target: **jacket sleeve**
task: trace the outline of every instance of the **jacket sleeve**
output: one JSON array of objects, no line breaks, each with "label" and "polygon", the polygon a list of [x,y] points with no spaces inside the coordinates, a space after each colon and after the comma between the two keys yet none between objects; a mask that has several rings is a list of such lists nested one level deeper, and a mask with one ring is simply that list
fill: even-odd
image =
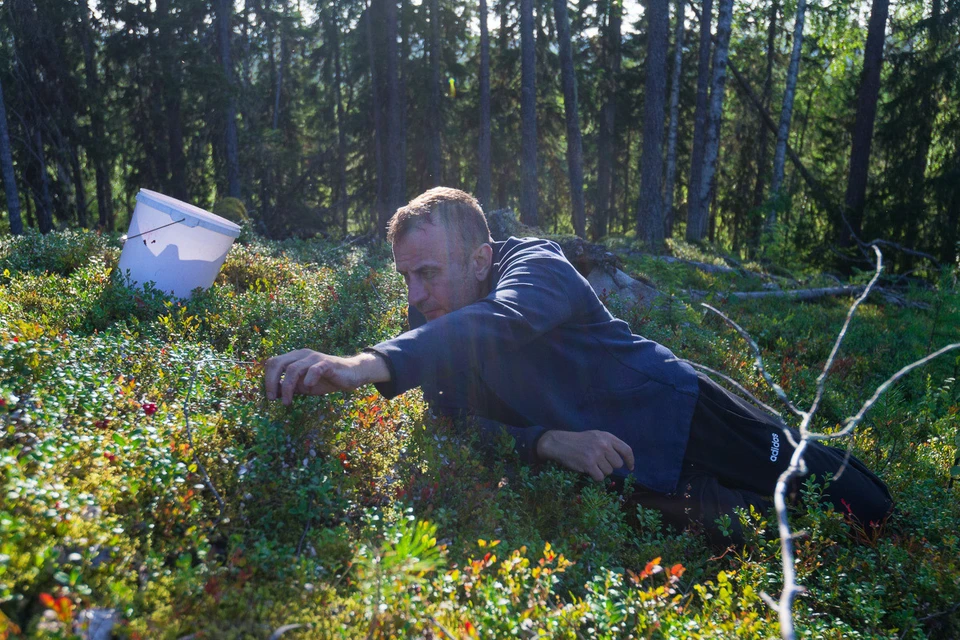
[{"label": "jacket sleeve", "polygon": [[498,353],[518,349],[571,318],[581,305],[585,287],[590,287],[563,256],[559,246],[549,240],[523,241],[504,250],[492,290],[483,299],[370,348],[387,359],[392,378],[390,382],[376,386],[385,397],[391,398],[415,387],[433,385],[468,368],[482,368],[484,362]]}]

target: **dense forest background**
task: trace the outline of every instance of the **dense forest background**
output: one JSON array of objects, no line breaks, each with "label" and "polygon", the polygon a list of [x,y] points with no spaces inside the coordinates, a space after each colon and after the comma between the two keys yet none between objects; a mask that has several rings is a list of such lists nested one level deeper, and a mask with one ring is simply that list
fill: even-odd
[{"label": "dense forest background", "polygon": [[[793,0],[715,1],[517,0],[343,0],[148,0],[6,0],[0,8],[0,154],[6,206],[3,224],[13,232],[75,226],[124,231],[138,188],[152,188],[210,209],[228,197],[240,198],[259,231],[270,236],[365,233],[381,228],[395,207],[424,189],[441,183],[474,192],[487,209],[515,207],[527,223],[595,238],[627,232],[655,248],[672,236],[711,241],[739,255],[766,256],[771,248],[834,261],[858,240],[887,239],[951,263],[957,256],[960,201],[960,1],[905,2],[836,0],[827,4]],[[902,252],[890,257],[901,268],[917,267],[917,256]]]}]

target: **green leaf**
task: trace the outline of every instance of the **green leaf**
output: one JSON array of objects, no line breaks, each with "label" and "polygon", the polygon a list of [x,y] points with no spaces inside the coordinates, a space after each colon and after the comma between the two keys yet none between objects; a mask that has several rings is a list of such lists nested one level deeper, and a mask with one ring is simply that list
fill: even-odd
[{"label": "green leaf", "polygon": [[128,443],[126,439],[118,433],[114,433],[112,436],[113,441],[120,446],[126,446]]},{"label": "green leaf", "polygon": [[951,468],[950,473],[951,476],[956,477],[960,476],[960,466],[955,466]]}]

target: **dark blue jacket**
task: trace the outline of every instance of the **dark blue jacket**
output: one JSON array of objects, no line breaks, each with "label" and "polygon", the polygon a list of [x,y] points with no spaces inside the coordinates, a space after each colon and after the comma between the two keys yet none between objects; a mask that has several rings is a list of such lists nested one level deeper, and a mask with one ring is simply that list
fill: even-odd
[{"label": "dark blue jacket", "polygon": [[[377,387],[388,399],[420,385],[428,402],[444,411],[463,410],[507,425],[522,458],[536,459],[536,442],[545,430],[587,431],[600,430],[612,433],[632,447],[636,461],[634,475],[639,484],[659,492],[672,492],[677,484],[698,392],[698,378],[691,366],[666,360],[675,357],[666,347],[632,334],[626,323],[611,316],[589,284],[564,257],[559,246],[549,240],[512,238],[495,244],[489,294],[481,300],[427,323],[419,313],[411,311],[411,330],[369,349],[386,357],[393,379]],[[625,466],[614,474],[624,477],[628,472]]]}]

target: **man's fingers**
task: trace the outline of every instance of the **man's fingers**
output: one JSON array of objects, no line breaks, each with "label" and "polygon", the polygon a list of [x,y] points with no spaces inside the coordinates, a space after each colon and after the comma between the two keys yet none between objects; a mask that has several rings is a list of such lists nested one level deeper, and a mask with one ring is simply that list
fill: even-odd
[{"label": "man's fingers", "polygon": [[312,365],[312,359],[308,358],[304,358],[286,367],[281,385],[281,393],[283,404],[287,405],[291,404],[298,385],[307,369]]},{"label": "man's fingers", "polygon": [[297,350],[268,359],[264,366],[265,374],[265,389],[268,399],[272,400],[276,399],[279,394],[280,388],[280,381],[286,367],[290,364],[299,360],[302,356],[302,350]]},{"label": "man's fingers", "polygon": [[597,465],[603,474],[603,476],[599,479],[603,479],[613,473],[613,468],[609,462],[604,458],[599,461]]},{"label": "man's fingers", "polygon": [[314,386],[321,381],[325,379],[329,369],[329,364],[325,361],[321,361],[309,367],[303,378],[303,386],[308,389]]},{"label": "man's fingers", "polygon": [[621,440],[614,436],[612,441],[613,447],[626,463],[629,470],[633,471],[635,462],[633,453],[631,447]]},{"label": "man's fingers", "polygon": [[589,470],[589,474],[595,481],[602,482],[606,476],[599,467],[595,465]]},{"label": "man's fingers", "polygon": [[605,452],[606,461],[610,464],[613,469],[621,469],[624,465],[624,461],[615,449],[611,448]]}]

